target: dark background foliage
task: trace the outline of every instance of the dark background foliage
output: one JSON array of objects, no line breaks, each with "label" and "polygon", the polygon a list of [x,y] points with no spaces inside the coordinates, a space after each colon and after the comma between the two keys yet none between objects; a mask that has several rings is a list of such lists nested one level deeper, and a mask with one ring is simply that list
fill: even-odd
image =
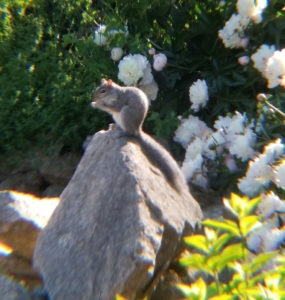
[{"label": "dark background foliage", "polygon": [[[218,37],[218,32],[235,11],[235,1],[227,1],[224,6],[219,5],[220,1],[179,1],[151,0],[128,1],[49,0],[14,1],[9,0],[1,3],[0,36],[1,40],[0,55],[0,124],[2,131],[0,138],[0,153],[25,149],[31,145],[46,145],[60,143],[75,149],[79,149],[86,136],[106,127],[111,119],[103,113],[91,110],[90,105],[92,91],[102,77],[111,78],[117,82],[118,64],[110,59],[110,51],[93,43],[94,31],[100,24],[107,24],[108,29],[122,29],[127,23],[130,35],[126,39],[123,34],[118,34],[110,45],[123,47],[126,54],[135,53],[146,55],[152,62],[147,50],[151,46],[168,56],[168,67],[161,72],[152,71],[160,89],[158,97],[152,104],[144,130],[162,137],[170,137],[179,123],[175,116],[194,114],[211,126],[218,116],[236,111],[247,112],[249,118],[257,118],[257,104],[255,98],[259,92],[272,94],[271,103],[284,110],[284,89],[280,87],[273,90],[266,89],[266,81],[250,64],[245,67],[238,64],[237,57],[254,53],[261,44],[275,44],[277,49],[283,49],[285,42],[285,19],[282,0],[271,1],[264,13],[265,18],[264,22],[248,27],[247,34],[251,40],[248,49],[226,49]],[[206,80],[209,88],[210,100],[206,108],[197,113],[190,111],[189,86],[199,78]],[[263,134],[265,142],[284,133],[284,122],[277,117],[272,119]]]}]

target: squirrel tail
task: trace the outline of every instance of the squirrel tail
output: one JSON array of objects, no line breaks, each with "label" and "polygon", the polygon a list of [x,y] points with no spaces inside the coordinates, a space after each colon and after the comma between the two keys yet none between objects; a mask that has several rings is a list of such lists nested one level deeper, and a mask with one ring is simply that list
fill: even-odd
[{"label": "squirrel tail", "polygon": [[170,185],[179,193],[181,192],[183,188],[187,187],[185,178],[176,162],[167,150],[152,138],[144,132],[140,132],[138,136],[139,141],[143,152],[147,157],[151,163],[159,169],[163,174]]}]

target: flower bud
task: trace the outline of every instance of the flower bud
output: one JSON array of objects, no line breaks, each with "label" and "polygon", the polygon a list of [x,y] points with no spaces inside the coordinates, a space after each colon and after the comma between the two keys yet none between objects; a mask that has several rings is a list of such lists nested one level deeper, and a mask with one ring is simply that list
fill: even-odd
[{"label": "flower bud", "polygon": [[244,65],[248,64],[250,59],[249,58],[248,56],[243,56],[241,57],[240,58],[239,56],[238,61],[240,65]]},{"label": "flower bud", "polygon": [[244,38],[242,39],[241,39],[239,43],[240,47],[244,48],[244,50],[247,46],[249,42],[249,38]]},{"label": "flower bud", "polygon": [[160,53],[155,55],[154,56],[153,66],[156,71],[160,71],[164,68],[167,63],[167,58],[164,54]]},{"label": "flower bud", "polygon": [[149,55],[151,55],[151,56],[155,55],[155,50],[156,49],[153,48],[149,49],[148,53],[149,51]]},{"label": "flower bud", "polygon": [[115,61],[119,61],[121,58],[123,54],[123,49],[119,47],[116,47],[112,49],[111,52],[111,58]]},{"label": "flower bud", "polygon": [[256,98],[257,100],[261,102],[265,102],[267,99],[266,95],[262,93],[261,93],[257,95]]}]

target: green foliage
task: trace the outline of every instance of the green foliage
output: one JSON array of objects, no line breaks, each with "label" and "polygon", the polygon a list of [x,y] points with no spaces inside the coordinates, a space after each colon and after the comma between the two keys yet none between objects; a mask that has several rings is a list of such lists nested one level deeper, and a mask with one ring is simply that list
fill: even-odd
[{"label": "green foliage", "polygon": [[108,55],[94,44],[91,34],[85,34],[84,30],[90,30],[92,34],[94,25],[87,9],[91,9],[89,1],[37,1],[7,1],[1,5],[1,13],[0,84],[0,101],[1,105],[0,122],[2,133],[0,140],[0,151],[5,151],[25,148],[33,143],[52,142],[59,141],[75,148],[79,146],[88,134],[92,134],[98,129],[106,124],[106,117],[101,113],[92,111],[89,106],[92,92],[100,77],[114,66]]},{"label": "green foliage", "polygon": [[[259,204],[260,198],[253,199],[249,201],[246,197],[241,198],[233,194],[230,200],[225,200],[225,205],[232,220],[227,219],[211,220],[206,220],[202,222],[205,235],[199,234],[185,238],[185,242],[192,251],[186,254],[180,259],[180,263],[189,270],[193,270],[200,271],[201,275],[194,283],[190,285],[181,284],[177,286],[188,300],[200,299],[277,299],[283,299],[285,295],[285,274],[283,250],[261,253],[257,255],[253,255],[248,248],[246,238],[250,233],[261,225],[259,217],[253,214],[256,206]],[[232,274],[225,284],[220,280],[221,274],[224,269],[230,270]],[[209,277],[214,279],[207,283],[204,279]],[[273,266],[267,265],[270,261]],[[264,267],[268,268],[264,273]]]},{"label": "green foliage", "polygon": [[[124,23],[128,25],[130,35],[126,38],[122,33],[116,35],[110,42],[110,47],[117,46],[123,47],[126,53],[140,53],[148,56],[148,47],[152,45],[168,56],[168,67],[161,72],[153,72],[159,87],[159,95],[157,100],[152,103],[152,113],[146,129],[164,137],[171,135],[177,124],[174,117],[178,114],[185,115],[189,113],[189,86],[199,78],[206,80],[210,91],[210,102],[206,108],[197,115],[211,126],[218,115],[224,115],[235,110],[246,111],[250,118],[258,118],[255,97],[258,92],[268,93],[264,79],[251,65],[244,67],[237,63],[237,58],[243,55],[251,55],[262,43],[275,44],[278,50],[284,47],[284,14],[281,1],[272,1],[265,11],[265,20],[260,24],[249,27],[247,34],[252,41],[246,51],[226,49],[218,37],[218,32],[235,10],[235,1],[227,1],[225,6],[220,6],[218,1],[197,1],[143,0],[135,1],[47,0],[16,1],[9,0],[1,3],[0,36],[1,41],[0,58],[0,123],[3,133],[0,139],[1,151],[24,148],[30,144],[58,140],[72,147],[78,147],[87,135],[107,125],[109,119],[105,114],[89,109],[89,104],[92,90],[103,76],[116,80],[118,71],[117,64],[110,59],[109,51],[93,42],[95,28],[100,24],[107,24],[107,29],[124,30]],[[263,129],[263,136],[265,140],[281,135],[282,121],[276,117],[272,117]],[[277,88],[270,101],[280,109],[284,109],[284,90]]]}]

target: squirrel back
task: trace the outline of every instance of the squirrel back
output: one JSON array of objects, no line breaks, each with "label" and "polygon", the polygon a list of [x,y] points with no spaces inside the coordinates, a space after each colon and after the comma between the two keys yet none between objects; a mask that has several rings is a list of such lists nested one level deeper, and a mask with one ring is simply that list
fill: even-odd
[{"label": "squirrel back", "polygon": [[163,147],[148,135],[142,131],[142,125],[148,110],[148,98],[141,90],[135,87],[122,87],[109,80],[102,79],[101,84],[95,91],[92,98],[94,102],[90,103],[93,108],[98,108],[107,112],[112,115],[116,123],[123,131],[122,135],[128,135],[137,137],[141,146],[143,152],[153,165],[161,170],[169,184],[178,192],[182,192],[183,188],[187,187],[185,179],[176,162],[165,148]]}]

